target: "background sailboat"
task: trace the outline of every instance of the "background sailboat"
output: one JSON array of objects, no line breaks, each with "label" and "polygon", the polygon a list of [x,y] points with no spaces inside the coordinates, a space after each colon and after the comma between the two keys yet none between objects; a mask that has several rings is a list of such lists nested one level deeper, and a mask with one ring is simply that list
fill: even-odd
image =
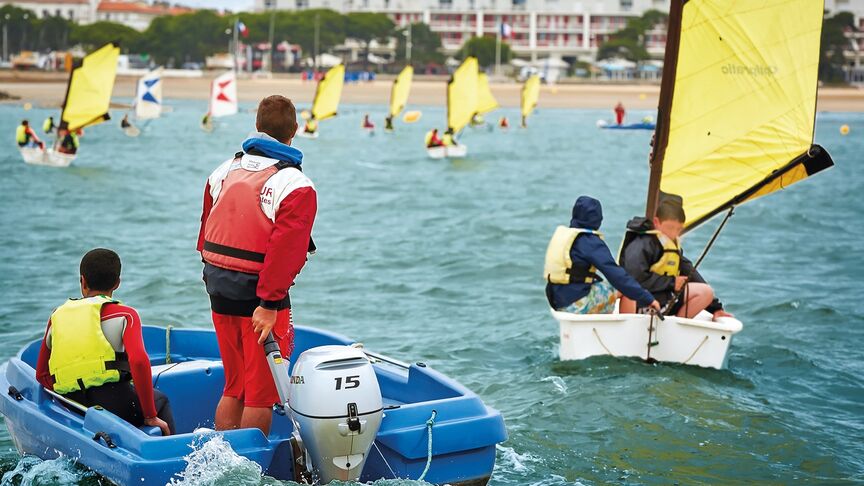
[{"label": "background sailboat", "polygon": [[447,131],[451,137],[453,144],[434,147],[427,147],[427,153],[430,158],[437,159],[448,157],[464,157],[467,153],[467,147],[457,142],[455,138],[472,120],[477,111],[478,101],[478,60],[474,57],[468,57],[463,62],[454,72],[447,84]]},{"label": "background sailboat", "polygon": [[[149,121],[160,117],[163,108],[162,101],[162,75],[163,69],[160,67],[149,72],[138,80],[136,92],[136,97],[134,105],[135,119],[139,121]],[[127,136],[138,136],[140,133],[140,129],[131,123],[128,127],[122,127]]]},{"label": "background sailboat", "polygon": [[478,92],[477,95],[477,105],[476,112],[472,120],[472,126],[482,126],[486,125],[483,115],[498,109],[500,105],[495,98],[490,88],[487,74],[484,72],[478,72],[477,85]]},{"label": "background sailboat", "polygon": [[238,103],[236,74],[232,71],[228,71],[214,79],[211,83],[211,88],[208,111],[202,119],[202,129],[209,132],[213,130],[213,119],[220,117],[233,115],[238,113]]},{"label": "background sailboat", "polygon": [[536,107],[539,98],[540,90],[540,79],[539,75],[535,74],[529,77],[524,83],[521,92],[521,120],[520,127],[527,128],[527,119]]},{"label": "background sailboat", "polygon": [[[68,131],[73,133],[82,128],[100,123],[111,118],[108,111],[113,90],[120,50],[118,45],[111,43],[85,56],[80,65],[74,68],[71,72],[60,120],[68,126]],[[76,154],[64,153],[57,151],[58,140],[54,149],[20,148],[25,163],[60,167],[67,167],[74,159]]]},{"label": "background sailboat", "polygon": [[311,110],[311,118],[307,121],[302,130],[298,131],[297,135],[306,138],[317,138],[318,134],[318,124],[323,120],[337,115],[338,108],[344,83],[345,71],[345,66],[342,64],[338,64],[327,71],[324,76],[317,85],[316,92]]},{"label": "background sailboat", "polygon": [[[393,122],[402,112],[406,106],[410,91],[413,78],[413,66],[407,65],[399,74],[394,81],[391,90],[390,103],[388,116],[385,122],[385,130],[389,131],[393,131]],[[418,120],[420,116],[420,111],[406,112],[404,122],[413,122]]]},{"label": "background sailboat", "polygon": [[[662,197],[681,198],[688,220],[685,230],[692,230],[725,210],[726,215],[696,265],[697,266],[737,205],[785,188],[834,165],[825,149],[813,143],[823,2],[804,0],[762,2],[756,9],[751,2],[707,0],[672,0],[654,152],[652,156],[646,214],[650,219]],[[581,315],[552,311],[561,328],[560,359],[581,359],[592,355],[637,356],[645,359],[724,368],[732,336],[743,328],[738,320],[726,317],[714,320],[706,312],[692,319],[629,314]]]}]

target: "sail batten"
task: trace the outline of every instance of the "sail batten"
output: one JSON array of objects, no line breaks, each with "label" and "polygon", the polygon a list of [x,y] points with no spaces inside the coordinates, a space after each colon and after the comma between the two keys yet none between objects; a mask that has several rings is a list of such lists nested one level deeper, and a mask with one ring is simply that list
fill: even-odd
[{"label": "sail batten", "polygon": [[399,74],[394,81],[391,91],[390,110],[389,115],[394,118],[400,114],[404,109],[407,102],[411,87],[413,76],[413,66],[407,65]]},{"label": "sail batten", "polygon": [[69,130],[73,131],[91,125],[100,123],[110,118],[108,112],[115,79],[117,66],[120,50],[116,44],[110,43],[84,57],[82,64],[72,70],[61,115],[61,120],[67,123]]},{"label": "sail batten", "polygon": [[327,71],[324,76],[317,85],[316,92],[311,111],[313,118],[320,121],[336,115],[344,83],[345,67],[343,64],[338,64]]},{"label": "sail batten", "polygon": [[669,20],[668,40],[658,114],[658,126],[655,153],[652,159],[646,216],[652,217],[662,194],[681,196],[688,220],[687,229],[693,228],[728,208],[787,187],[833,165],[827,151],[813,144],[823,2],[811,0],[762,0],[755,9],[754,3],[725,0],[673,0]]}]

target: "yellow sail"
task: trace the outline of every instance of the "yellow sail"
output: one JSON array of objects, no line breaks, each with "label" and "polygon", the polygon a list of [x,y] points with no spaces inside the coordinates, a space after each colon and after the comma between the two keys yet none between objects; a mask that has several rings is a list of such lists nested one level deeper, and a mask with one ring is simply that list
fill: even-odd
[{"label": "yellow sail", "polygon": [[85,126],[97,124],[109,119],[108,110],[113,89],[120,48],[112,43],[106,45],[83,58],[81,66],[74,68],[71,73],[61,116],[61,120],[67,122],[70,130],[76,130]]},{"label": "yellow sail", "polygon": [[479,72],[477,84],[478,86],[478,100],[477,113],[484,114],[492,111],[498,108],[499,104],[492,93],[489,85],[488,76],[483,72]]},{"label": "yellow sail", "polygon": [[413,66],[407,65],[396,78],[391,89],[390,108],[390,116],[395,118],[402,112],[407,102],[413,78]]},{"label": "yellow sail", "polygon": [[651,216],[662,193],[680,196],[683,200],[689,230],[719,213],[749,200],[777,191],[833,165],[826,151],[813,143],[823,2],[816,0],[672,0],[667,48],[658,115],[657,146],[653,159],[647,214]]},{"label": "yellow sail", "polygon": [[535,74],[529,77],[525,82],[521,91],[521,115],[527,118],[532,112],[536,106],[539,98],[540,88],[540,79],[539,75]]},{"label": "yellow sail", "polygon": [[463,62],[454,72],[448,83],[447,92],[448,127],[453,133],[457,133],[470,123],[477,110],[478,102],[477,98],[478,90],[478,60],[474,57],[468,57]]},{"label": "yellow sail", "polygon": [[342,63],[331,68],[318,83],[316,93],[311,112],[313,117],[320,121],[336,115],[344,82],[345,68]]}]

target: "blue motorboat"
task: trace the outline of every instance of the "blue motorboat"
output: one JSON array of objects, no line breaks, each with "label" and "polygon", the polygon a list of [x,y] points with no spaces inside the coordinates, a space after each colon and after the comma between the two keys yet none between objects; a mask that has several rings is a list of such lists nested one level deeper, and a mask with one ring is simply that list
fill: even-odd
[{"label": "blue motorboat", "polygon": [[[151,360],[154,386],[168,395],[172,403],[178,434],[163,438],[156,428],[132,426],[99,406],[81,409],[44,389],[35,379],[35,368],[41,341],[33,341],[0,368],[0,409],[11,437],[20,453],[50,459],[62,456],[71,457],[106,478],[120,485],[165,484],[187,467],[183,457],[209,435],[201,435],[200,427],[213,427],[214,411],[223,389],[224,373],[214,331],[205,329],[178,329],[144,326],[144,342]],[[497,444],[508,438],[501,413],[485,405],[475,393],[422,363],[408,364],[359,348],[374,370],[380,391],[383,416],[362,470],[360,481],[397,478],[416,479],[425,473],[424,480],[434,484],[485,485],[493,471]],[[294,471],[300,454],[292,437],[296,422],[276,408],[269,437],[257,429],[241,429],[218,433],[236,453],[259,464],[265,474],[279,479],[296,480],[300,471]],[[340,335],[309,327],[296,326],[292,365],[304,351],[323,346],[350,346],[354,341]]]},{"label": "blue motorboat", "polygon": [[656,124],[652,122],[648,122],[644,121],[636,123],[625,124],[617,125],[619,124],[605,122],[604,120],[599,120],[597,123],[598,128],[604,129],[615,130],[653,130],[656,128]]}]

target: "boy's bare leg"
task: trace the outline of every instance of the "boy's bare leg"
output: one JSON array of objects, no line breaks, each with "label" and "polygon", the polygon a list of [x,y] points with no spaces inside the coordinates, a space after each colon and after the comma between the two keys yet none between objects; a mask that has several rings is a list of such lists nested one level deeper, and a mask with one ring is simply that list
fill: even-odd
[{"label": "boy's bare leg", "polygon": [[690,318],[694,317],[711,303],[714,297],[713,289],[708,284],[702,283],[688,283],[683,297],[684,303],[677,314],[677,316]]},{"label": "boy's bare leg", "polygon": [[223,396],[217,406],[215,416],[215,424],[216,430],[231,430],[240,428],[241,424],[241,420],[244,410],[243,402],[236,398]]},{"label": "boy's bare leg", "polygon": [[632,314],[636,312],[636,302],[626,297],[621,296],[619,303],[619,314]]},{"label": "boy's bare leg", "polygon": [[263,432],[266,437],[269,433],[271,427],[273,411],[272,408],[252,407],[245,407],[243,411],[241,423],[241,428],[258,428]]}]

